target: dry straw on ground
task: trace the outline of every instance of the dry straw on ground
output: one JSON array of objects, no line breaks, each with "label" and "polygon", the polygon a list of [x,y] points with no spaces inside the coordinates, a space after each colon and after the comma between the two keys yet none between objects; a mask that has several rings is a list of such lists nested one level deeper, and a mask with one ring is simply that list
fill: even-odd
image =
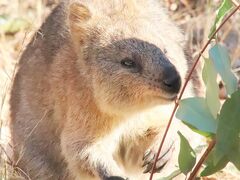
[{"label": "dry straw on ground", "polygon": [[[11,147],[6,146],[6,142],[9,138],[8,125],[9,120],[8,105],[9,93],[14,72],[16,65],[21,53],[24,49],[36,30],[37,30],[47,15],[56,4],[57,0],[44,0],[40,1],[30,0],[0,0],[0,151],[1,155],[0,162],[0,179],[6,180],[12,177],[19,179],[20,177],[14,170],[13,166],[11,163]],[[214,18],[214,11],[218,0],[182,0],[180,4],[178,0],[165,0],[165,4],[170,10],[171,18],[176,21],[186,34],[187,44],[187,48],[193,59],[201,48],[203,43],[206,42],[208,34]],[[221,32],[221,35],[219,41],[224,42],[229,49],[233,62],[236,73],[240,70],[240,38],[239,34],[240,30],[240,15],[237,15],[227,24]],[[214,178],[221,179],[239,179],[236,170],[231,167],[222,172],[218,173]]]}]

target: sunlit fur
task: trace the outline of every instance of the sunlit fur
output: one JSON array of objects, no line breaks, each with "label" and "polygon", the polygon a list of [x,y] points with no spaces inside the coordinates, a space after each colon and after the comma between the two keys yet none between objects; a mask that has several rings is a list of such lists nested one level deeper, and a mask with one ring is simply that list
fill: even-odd
[{"label": "sunlit fur", "polygon": [[[161,81],[163,70],[166,64],[172,63],[180,74],[183,84],[190,63],[185,58],[183,50],[184,43],[183,38],[179,30],[170,20],[158,0],[85,0],[76,0],[70,2],[64,1],[53,11],[22,55],[14,82],[11,101],[11,111],[12,115],[11,128],[15,153],[15,160],[22,169],[33,179],[97,179],[112,176],[130,177],[137,179],[147,179],[148,175],[143,175],[141,166],[143,153],[150,148],[155,152],[172,108],[173,100],[173,95],[162,88]],[[122,67],[120,61],[126,57],[133,58],[141,65],[141,71],[134,72]],[[187,96],[192,96],[191,82],[188,87]],[[175,139],[173,133],[166,139]]]}]

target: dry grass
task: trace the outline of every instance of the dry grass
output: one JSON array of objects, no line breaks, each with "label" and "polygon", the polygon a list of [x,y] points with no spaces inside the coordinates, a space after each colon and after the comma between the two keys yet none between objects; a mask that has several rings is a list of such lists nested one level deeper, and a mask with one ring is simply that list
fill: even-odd
[{"label": "dry grass", "polygon": [[[16,63],[19,59],[21,53],[24,49],[34,33],[39,27],[47,15],[54,6],[55,0],[42,0],[44,1],[36,0],[1,0],[0,3],[0,152],[2,156],[0,159],[0,179],[8,179],[13,176],[16,177],[20,177],[14,171],[11,162],[11,149],[5,145],[9,138],[8,127],[9,114],[8,113],[8,105],[9,93]],[[188,49],[194,59],[203,44],[206,40],[214,17],[214,4],[218,1],[214,0],[212,5],[207,0],[190,1],[184,0],[185,6],[175,3],[176,1],[170,1],[166,0],[166,2],[173,2],[170,7],[172,9],[171,16],[184,30],[188,41]],[[236,15],[223,29],[219,41],[224,42],[229,48],[233,60],[236,62],[240,61],[240,42],[239,37],[240,23],[240,15]],[[226,171],[215,176],[218,179],[239,179],[236,173],[230,166]],[[196,2],[195,7],[193,9],[190,2]],[[7,23],[9,27],[4,27]],[[240,68],[240,63],[236,67]],[[12,27],[17,24],[19,25]]]},{"label": "dry grass", "polygon": [[[14,72],[17,63],[22,52],[32,37],[34,33],[39,27],[47,15],[51,10],[53,8],[54,2],[46,1],[24,0],[1,0],[0,3],[0,127],[0,151],[1,155],[0,164],[0,179],[9,179],[13,177],[16,179],[20,179],[19,173],[18,175],[15,170],[18,167],[13,167],[11,160],[11,148],[5,143],[9,141],[9,134],[8,125],[9,121],[8,107],[9,93]],[[18,171],[22,171],[19,168]]]}]

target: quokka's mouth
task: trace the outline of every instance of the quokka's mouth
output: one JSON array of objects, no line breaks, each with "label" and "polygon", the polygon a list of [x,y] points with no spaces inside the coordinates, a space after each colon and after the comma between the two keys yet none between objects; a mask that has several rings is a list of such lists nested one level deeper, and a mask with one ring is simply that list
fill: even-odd
[{"label": "quokka's mouth", "polygon": [[179,94],[166,95],[168,94],[164,95],[159,95],[155,96],[156,98],[171,102],[172,101],[176,100],[177,99],[177,95]]},{"label": "quokka's mouth", "polygon": [[168,99],[172,101],[173,101],[177,99],[177,95],[175,95],[169,98]]},{"label": "quokka's mouth", "polygon": [[163,99],[170,101],[173,101],[177,99],[177,94],[172,96],[167,97],[163,97]]}]

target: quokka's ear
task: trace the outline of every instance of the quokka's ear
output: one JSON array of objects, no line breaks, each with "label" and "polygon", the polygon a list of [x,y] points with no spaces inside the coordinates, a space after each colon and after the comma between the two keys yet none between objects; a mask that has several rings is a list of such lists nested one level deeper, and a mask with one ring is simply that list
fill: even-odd
[{"label": "quokka's ear", "polygon": [[87,28],[88,24],[87,23],[91,17],[91,13],[87,7],[82,4],[78,3],[72,3],[69,8],[69,12],[68,17],[70,30],[74,41],[78,41],[78,43],[82,42],[83,43],[87,37]]}]

